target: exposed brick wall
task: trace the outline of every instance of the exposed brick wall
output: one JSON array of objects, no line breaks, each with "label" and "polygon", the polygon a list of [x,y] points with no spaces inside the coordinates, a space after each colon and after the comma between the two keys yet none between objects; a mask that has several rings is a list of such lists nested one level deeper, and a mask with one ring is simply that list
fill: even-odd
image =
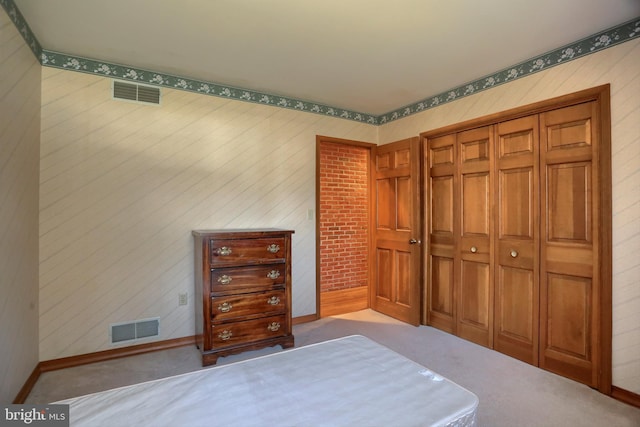
[{"label": "exposed brick wall", "polygon": [[368,285],[368,272],[369,268],[368,255],[369,235],[368,172],[369,150],[363,147],[321,142],[319,167],[320,185],[320,206],[319,210],[320,242],[320,270],[321,292],[345,289]]}]

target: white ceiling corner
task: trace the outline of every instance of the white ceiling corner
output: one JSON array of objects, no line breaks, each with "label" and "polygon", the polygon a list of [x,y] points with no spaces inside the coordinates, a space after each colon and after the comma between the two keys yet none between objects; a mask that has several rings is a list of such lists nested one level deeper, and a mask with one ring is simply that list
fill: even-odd
[{"label": "white ceiling corner", "polygon": [[379,115],[426,98],[597,33],[640,16],[640,0],[397,0],[393,1],[371,0],[96,0],[14,0],[43,48],[51,51],[303,100],[375,115]]}]

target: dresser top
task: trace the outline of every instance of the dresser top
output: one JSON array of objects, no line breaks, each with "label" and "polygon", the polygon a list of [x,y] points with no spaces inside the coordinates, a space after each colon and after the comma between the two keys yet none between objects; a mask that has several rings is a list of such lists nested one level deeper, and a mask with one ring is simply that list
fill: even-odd
[{"label": "dresser top", "polygon": [[192,235],[200,237],[209,236],[228,237],[232,235],[243,235],[257,237],[262,235],[281,234],[292,234],[296,232],[292,230],[273,228],[257,228],[255,229],[219,229],[197,230],[192,230]]}]

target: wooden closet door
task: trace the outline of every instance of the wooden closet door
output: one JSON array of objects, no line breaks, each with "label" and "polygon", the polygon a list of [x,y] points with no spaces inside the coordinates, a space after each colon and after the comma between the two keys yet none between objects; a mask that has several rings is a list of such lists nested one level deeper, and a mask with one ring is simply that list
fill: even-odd
[{"label": "wooden closet door", "polygon": [[497,224],[497,241],[494,262],[496,267],[494,335],[494,349],[531,364],[538,365],[539,301],[539,237],[538,224],[539,216],[538,171],[539,152],[538,115],[500,123],[496,127],[497,131],[495,156],[496,160],[497,189],[495,193]]},{"label": "wooden closet door", "polygon": [[541,135],[541,195],[543,202],[541,220],[544,236],[541,251],[541,294],[540,367],[577,380],[593,387],[598,387],[599,355],[600,294],[598,249],[599,241],[599,220],[597,207],[600,203],[599,175],[597,158],[599,139],[597,112],[595,101],[543,113],[540,117]]},{"label": "wooden closet door", "polygon": [[458,145],[459,183],[457,193],[459,214],[457,218],[459,233],[454,262],[457,272],[457,314],[456,323],[457,335],[483,346],[492,347],[493,341],[493,270],[491,261],[492,245],[491,233],[492,227],[491,199],[493,184],[490,168],[493,146],[493,127],[489,126],[458,133],[457,138]]},{"label": "wooden closet door", "polygon": [[456,171],[456,134],[452,134],[426,140],[426,147],[424,151],[426,158],[425,164],[429,168],[425,174],[427,181],[426,211],[428,219],[428,247],[427,269],[426,274],[427,286],[424,323],[440,329],[455,334],[455,323],[456,305],[454,301],[454,251],[455,247],[454,214],[454,189],[458,186],[453,182]]},{"label": "wooden closet door", "polygon": [[545,369],[598,388],[602,393],[611,394],[612,335],[612,246],[610,95],[609,84],[420,134],[426,142],[430,181],[426,181],[428,230],[426,323]]}]

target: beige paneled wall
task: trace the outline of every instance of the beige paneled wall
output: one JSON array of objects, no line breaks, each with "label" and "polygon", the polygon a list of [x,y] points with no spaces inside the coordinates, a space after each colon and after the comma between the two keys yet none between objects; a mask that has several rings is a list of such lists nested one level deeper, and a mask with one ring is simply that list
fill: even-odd
[{"label": "beige paneled wall", "polygon": [[582,58],[442,106],[385,125],[380,128],[380,143],[387,143],[451,124],[608,83],[611,87],[613,193],[613,385],[640,394],[640,257],[640,151],[640,40],[634,40]]},{"label": "beige paneled wall", "polygon": [[[113,348],[107,335],[110,323],[160,316],[161,340],[194,335],[193,266],[192,229],[223,228],[280,227],[293,229],[293,317],[315,313],[315,221],[307,219],[307,209],[315,209],[315,134],[319,134],[372,142],[378,137],[376,126],[317,115],[163,88],[161,107],[111,100],[111,79],[57,69],[43,68],[40,203],[40,359],[45,360]],[[189,292],[188,306],[178,306],[178,293]]]},{"label": "beige paneled wall", "polygon": [[38,362],[38,180],[41,66],[3,9],[0,7],[0,403],[11,403]]}]

